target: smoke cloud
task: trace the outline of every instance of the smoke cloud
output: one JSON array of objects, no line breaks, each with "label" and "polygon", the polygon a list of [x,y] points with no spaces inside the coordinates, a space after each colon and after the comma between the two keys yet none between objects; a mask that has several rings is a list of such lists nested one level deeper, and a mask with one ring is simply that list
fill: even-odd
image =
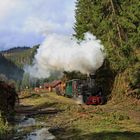
[{"label": "smoke cloud", "polygon": [[84,74],[87,74],[91,72],[95,72],[96,70],[102,66],[105,57],[104,48],[100,40],[97,40],[96,37],[89,33],[86,33],[85,36],[84,40],[77,44],[77,40],[68,36],[64,35],[52,34],[48,35],[46,39],[40,46],[35,57],[33,65],[25,68],[25,71],[29,73],[31,76],[41,78],[46,78],[52,75],[52,74],[56,74],[60,77],[62,75],[63,71],[79,71]]}]

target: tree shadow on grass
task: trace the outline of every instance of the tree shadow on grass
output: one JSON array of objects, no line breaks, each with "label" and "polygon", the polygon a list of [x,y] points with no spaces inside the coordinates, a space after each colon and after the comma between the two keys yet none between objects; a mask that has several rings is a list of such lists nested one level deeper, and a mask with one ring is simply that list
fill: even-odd
[{"label": "tree shadow on grass", "polygon": [[23,114],[27,117],[33,117],[37,115],[40,115],[49,114],[47,115],[52,114],[56,114],[60,112],[64,111],[64,110],[56,108],[55,105],[56,107],[57,102],[47,102],[37,105],[33,106],[35,105],[19,105],[17,109],[16,108],[16,113],[19,114]]},{"label": "tree shadow on grass", "polygon": [[56,102],[51,102],[53,103],[46,102],[44,103],[43,103],[39,105],[34,107],[34,109],[40,109],[47,108],[51,108],[52,106],[52,108],[58,103]]},{"label": "tree shadow on grass", "polygon": [[140,140],[140,133],[139,132],[135,132],[125,131],[123,132],[107,132],[93,133],[88,135],[84,135],[80,137],[82,138],[86,138],[84,139],[88,138],[90,140],[96,139],[97,140]]},{"label": "tree shadow on grass", "polygon": [[58,140],[140,140],[140,132],[134,132],[128,131],[118,132],[120,131],[112,132],[105,131],[99,132],[95,132],[87,134],[84,135],[82,131],[79,129],[68,129],[70,130],[63,129],[63,132],[61,128],[59,132],[59,129],[57,132],[57,130],[53,132],[52,133],[56,136]]},{"label": "tree shadow on grass", "polygon": [[22,99],[33,98],[37,98],[41,96],[38,94],[30,94],[32,95],[28,95],[24,97],[20,97],[19,99],[21,100]]}]

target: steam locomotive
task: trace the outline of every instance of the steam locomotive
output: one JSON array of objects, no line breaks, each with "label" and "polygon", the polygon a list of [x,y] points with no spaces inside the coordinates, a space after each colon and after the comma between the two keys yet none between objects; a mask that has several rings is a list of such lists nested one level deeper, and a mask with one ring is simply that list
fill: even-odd
[{"label": "steam locomotive", "polygon": [[97,86],[95,80],[96,76],[94,74],[90,74],[88,78],[85,80],[77,79],[73,79],[66,82],[65,87],[64,89],[63,87],[63,90],[59,87],[56,88],[56,93],[59,95],[61,95],[73,98],[76,100],[78,104],[84,104],[82,103],[89,105],[95,105],[104,104],[105,102],[105,96],[104,98],[102,88]]}]

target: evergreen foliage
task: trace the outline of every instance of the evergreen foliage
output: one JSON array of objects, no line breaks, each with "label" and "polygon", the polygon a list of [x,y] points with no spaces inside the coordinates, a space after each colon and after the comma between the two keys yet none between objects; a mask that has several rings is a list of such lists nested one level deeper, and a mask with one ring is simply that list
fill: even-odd
[{"label": "evergreen foliage", "polygon": [[[140,49],[140,11],[139,13],[140,7],[140,1],[138,0],[85,0],[77,0],[76,3],[76,11],[75,9],[76,15],[75,14],[76,20],[76,22],[74,28],[75,32],[74,36],[75,36],[79,39],[83,39],[84,33],[86,32],[90,32],[97,36],[97,38],[101,39],[101,40],[105,47],[107,53],[107,57],[106,59],[109,63],[108,67],[107,69],[117,76],[117,74],[121,73],[127,69],[131,66],[133,73],[135,70],[137,71],[134,66],[140,61],[140,57],[138,53]],[[132,76],[134,81],[139,81],[136,76]],[[137,73],[132,75],[138,75],[138,71]],[[113,79],[115,79],[114,77],[113,75]],[[135,83],[133,82],[131,81],[131,83]],[[104,75],[106,75],[105,72]]]},{"label": "evergreen foliage", "polygon": [[4,79],[4,76],[8,78],[9,79],[17,80],[21,80],[23,75],[23,70],[15,65],[14,63],[9,60],[7,60],[1,53],[0,56],[0,74],[3,74],[1,75]]},{"label": "evergreen foliage", "polygon": [[18,47],[12,48],[8,50],[2,51],[0,53],[0,80],[7,82],[9,80],[13,83],[15,84],[16,90],[18,92],[22,89],[20,88],[24,88],[32,86],[33,88],[35,85],[36,81],[35,79],[35,83],[32,79],[30,82],[30,77],[25,74],[23,69],[25,65],[32,64],[34,56],[39,46],[40,45],[37,45],[32,48],[26,47]]},{"label": "evergreen foliage", "polygon": [[87,75],[85,74],[79,73],[81,72],[73,71],[71,72],[65,71],[62,73],[64,74],[62,78],[63,82],[64,81],[75,79],[82,79],[83,80],[87,78]]}]

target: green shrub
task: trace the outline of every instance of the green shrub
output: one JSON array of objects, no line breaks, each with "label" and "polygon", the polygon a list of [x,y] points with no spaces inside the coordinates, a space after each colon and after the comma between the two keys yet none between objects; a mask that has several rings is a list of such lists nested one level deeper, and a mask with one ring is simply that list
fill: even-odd
[{"label": "green shrub", "polygon": [[8,122],[6,120],[6,124],[4,121],[2,115],[1,117],[1,112],[0,115],[0,139],[5,136],[8,132],[9,128],[8,126]]},{"label": "green shrub", "polygon": [[138,88],[140,89],[140,64],[136,64],[138,65],[135,65],[133,69],[131,69],[130,74],[130,85],[133,89]]}]

